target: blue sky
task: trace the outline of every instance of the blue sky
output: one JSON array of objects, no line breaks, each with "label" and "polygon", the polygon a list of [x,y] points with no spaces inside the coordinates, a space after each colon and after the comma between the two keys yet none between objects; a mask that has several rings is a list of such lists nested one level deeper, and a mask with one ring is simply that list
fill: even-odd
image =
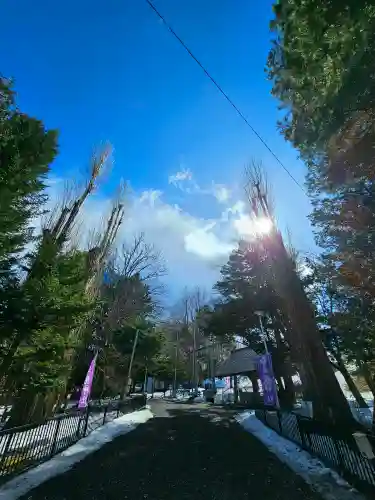
[{"label": "blue sky", "polygon": [[[114,164],[111,175],[98,198],[91,203],[87,216],[92,218],[113,191],[120,177],[129,180],[133,190],[132,203],[122,237],[128,238],[130,233],[142,231],[164,252],[170,268],[169,282],[173,296],[185,285],[203,284],[208,287],[217,275],[217,264],[225,260],[226,252],[235,239],[234,221],[244,207],[225,217],[240,202],[242,195],[241,184],[243,168],[252,158],[262,161],[272,182],[279,224],[290,228],[296,247],[305,251],[314,250],[312,234],[306,216],[310,210],[309,202],[162,24],[143,0],[71,1],[61,2],[6,0],[2,6],[2,46],[10,49],[3,52],[0,70],[4,75],[14,77],[21,109],[43,120],[47,127],[60,129],[60,154],[53,167],[53,174],[59,178],[71,178],[78,167],[86,164],[93,146],[108,139],[114,146]],[[271,96],[264,68],[270,44],[269,21],[271,17],[271,1],[253,2],[246,0],[154,0],[156,6],[239,107],[297,179],[303,184],[305,169],[295,153],[276,131],[277,103]]]}]

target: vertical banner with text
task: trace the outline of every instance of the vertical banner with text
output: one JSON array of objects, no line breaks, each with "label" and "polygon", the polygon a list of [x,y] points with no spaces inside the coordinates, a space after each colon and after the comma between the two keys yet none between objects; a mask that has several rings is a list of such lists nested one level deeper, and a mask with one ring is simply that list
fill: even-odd
[{"label": "vertical banner with text", "polygon": [[267,353],[259,357],[258,364],[258,372],[261,382],[263,390],[264,405],[278,407],[279,405],[277,390],[276,384],[273,371],[271,354]]},{"label": "vertical banner with text", "polygon": [[82,388],[78,406],[79,409],[83,409],[87,407],[88,401],[90,396],[94,375],[97,356],[97,354],[96,353],[90,364],[84,383]]}]

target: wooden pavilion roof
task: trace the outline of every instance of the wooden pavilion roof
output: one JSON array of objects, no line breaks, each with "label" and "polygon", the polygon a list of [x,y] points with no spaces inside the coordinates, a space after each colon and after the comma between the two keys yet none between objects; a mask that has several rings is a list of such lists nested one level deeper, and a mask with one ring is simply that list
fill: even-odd
[{"label": "wooden pavilion roof", "polygon": [[249,347],[238,349],[233,351],[228,358],[218,364],[215,371],[215,376],[221,377],[242,374],[253,371],[257,371],[257,364],[259,356]]}]

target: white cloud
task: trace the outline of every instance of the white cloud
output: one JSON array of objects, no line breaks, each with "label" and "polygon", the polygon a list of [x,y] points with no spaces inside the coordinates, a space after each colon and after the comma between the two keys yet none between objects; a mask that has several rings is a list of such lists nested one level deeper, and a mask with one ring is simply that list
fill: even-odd
[{"label": "white cloud", "polygon": [[181,170],[176,172],[176,173],[169,176],[168,179],[169,184],[180,185],[178,184],[184,181],[188,181],[192,180],[192,172],[188,169],[183,169]]},{"label": "white cloud", "polygon": [[185,247],[188,252],[191,252],[204,259],[211,259],[225,256],[227,257],[234,247],[234,245],[220,239],[212,230],[215,227],[216,223],[210,223],[205,227],[196,229],[185,236]]},{"label": "white cloud", "polygon": [[226,203],[229,199],[231,195],[231,192],[226,186],[218,184],[213,184],[212,191],[213,196],[216,198],[219,203]]},{"label": "white cloud", "polygon": [[158,190],[154,190],[150,189],[150,190],[143,191],[140,198],[140,202],[149,202],[150,206],[154,206],[156,201],[161,198],[162,194],[163,194],[162,191]]},{"label": "white cloud", "polygon": [[204,195],[213,196],[220,204],[226,204],[229,200],[231,196],[231,190],[227,186],[213,182],[207,187],[199,185],[193,177],[193,175],[190,169],[183,169],[168,177],[168,183],[173,185],[187,194]]},{"label": "white cloud", "polygon": [[[168,203],[160,190],[147,189],[140,193],[131,195],[126,206],[125,217],[117,238],[119,244],[131,240],[135,234],[144,233],[147,241],[154,244],[163,254],[168,268],[167,284],[170,291],[170,301],[177,297],[185,286],[192,287],[199,285],[209,289],[219,276],[219,268],[226,260],[233,246],[222,236],[222,232],[215,220],[194,217],[178,205]],[[109,212],[111,207],[110,200],[99,192],[92,195],[85,203],[83,207],[78,228],[78,232],[82,245],[86,244],[88,236],[92,230],[102,228],[103,219]],[[63,181],[50,183],[49,192],[51,200],[48,206],[52,207],[61,194]]]},{"label": "white cloud", "polygon": [[232,216],[232,218],[236,216],[241,216],[246,213],[245,212],[245,204],[242,200],[237,200],[233,205],[228,207],[222,212],[221,219],[223,221],[228,221]]},{"label": "white cloud", "polygon": [[[147,241],[154,244],[164,255],[169,272],[166,282],[173,298],[186,286],[191,287],[199,285],[209,288],[218,279],[220,266],[225,263],[239,236],[247,235],[249,228],[249,222],[246,217],[245,204],[241,201],[232,202],[231,206],[225,206],[226,190],[225,186],[219,186],[225,188],[220,192],[224,211],[215,219],[195,217],[178,205],[168,203],[166,195],[161,190],[147,189],[129,196],[124,220],[118,235],[118,243],[130,241],[135,234],[144,233]],[[82,241],[87,240],[87,234],[94,228],[100,227],[100,222],[110,209],[110,200],[99,192],[91,196],[84,205],[81,218],[82,222],[79,228],[79,235]],[[51,198],[55,200],[61,189],[63,181],[50,183]],[[172,177],[176,182],[192,179],[191,173],[185,170],[177,173]]]}]

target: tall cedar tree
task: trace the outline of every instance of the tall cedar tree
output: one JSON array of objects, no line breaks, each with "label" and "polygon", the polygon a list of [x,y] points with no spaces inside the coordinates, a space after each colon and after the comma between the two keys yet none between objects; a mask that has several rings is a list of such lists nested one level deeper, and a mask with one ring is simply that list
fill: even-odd
[{"label": "tall cedar tree", "polygon": [[372,1],[356,2],[351,0],[322,2],[318,0],[281,0],[274,6],[275,18],[271,23],[275,36],[268,60],[268,75],[273,84],[272,94],[278,98],[286,114],[280,125],[285,137],[307,157],[317,154],[325,153],[328,141],[343,128],[344,124],[354,118],[358,112],[374,109],[375,99],[375,68],[372,55],[375,44],[375,7]]},{"label": "tall cedar tree", "polygon": [[[279,383],[280,395],[280,401],[283,406],[290,406],[294,399],[294,390],[292,378],[293,367],[290,362],[290,350],[285,338],[286,326],[281,302],[274,289],[272,283],[269,279],[268,262],[258,250],[256,245],[241,241],[238,248],[232,252],[227,263],[221,270],[221,279],[216,283],[215,288],[221,295],[221,302],[217,304],[207,323],[206,330],[225,340],[230,335],[234,336],[240,335],[249,346],[256,352],[260,354],[264,353],[264,346],[258,318],[255,312],[261,310],[267,314],[267,318],[264,322],[268,348],[272,354],[276,377]],[[280,378],[284,378],[285,390],[282,383]]]},{"label": "tall cedar tree", "polygon": [[[374,152],[375,66],[373,56],[375,45],[375,7],[373,2],[334,1],[322,3],[317,0],[281,0],[275,7],[276,16],[272,23],[275,35],[268,61],[268,75],[273,84],[273,93],[279,100],[285,116],[279,125],[285,138],[298,148],[309,168],[307,182],[314,209],[311,218],[318,244],[323,247],[325,255],[334,262],[338,278],[351,289],[348,294],[357,296],[351,303],[354,316],[358,315],[358,308],[368,311],[368,305],[375,297],[375,272],[374,237],[375,231]],[[375,386],[375,373],[371,363],[369,382]],[[357,362],[361,364],[363,360],[359,358]],[[365,371],[370,367],[364,364]]]},{"label": "tall cedar tree", "polygon": [[[78,347],[82,341],[76,331],[94,306],[93,300],[84,292],[87,281],[87,254],[83,252],[73,252],[57,255],[52,264],[48,258],[46,263],[50,273],[32,277],[23,284],[22,289],[27,299],[27,306],[24,310],[23,328],[30,328],[17,349],[11,364],[7,379],[12,382],[13,389],[18,396],[12,410],[9,426],[21,425],[26,422],[37,421],[51,415],[58,395],[65,392],[67,379],[72,368],[66,353]],[[40,259],[40,252],[38,247],[36,253]]]},{"label": "tall cedar tree", "polygon": [[15,95],[9,82],[0,77],[0,280],[7,279],[12,267],[17,264],[18,255],[32,239],[32,233],[30,229],[30,221],[40,214],[46,200],[45,187],[45,181],[50,169],[50,165],[56,154],[56,143],[57,135],[55,131],[46,131],[41,122],[20,112],[15,104]]},{"label": "tall cedar tree", "polygon": [[9,81],[0,77],[0,313],[2,353],[6,352],[8,344],[17,331],[18,322],[21,318],[22,305],[24,297],[20,289],[19,284],[21,274],[20,263],[20,254],[34,240],[30,223],[43,211],[43,205],[46,200],[45,187],[45,181],[56,152],[57,133],[53,131],[46,131],[41,122],[20,112],[15,103],[15,94]]}]

